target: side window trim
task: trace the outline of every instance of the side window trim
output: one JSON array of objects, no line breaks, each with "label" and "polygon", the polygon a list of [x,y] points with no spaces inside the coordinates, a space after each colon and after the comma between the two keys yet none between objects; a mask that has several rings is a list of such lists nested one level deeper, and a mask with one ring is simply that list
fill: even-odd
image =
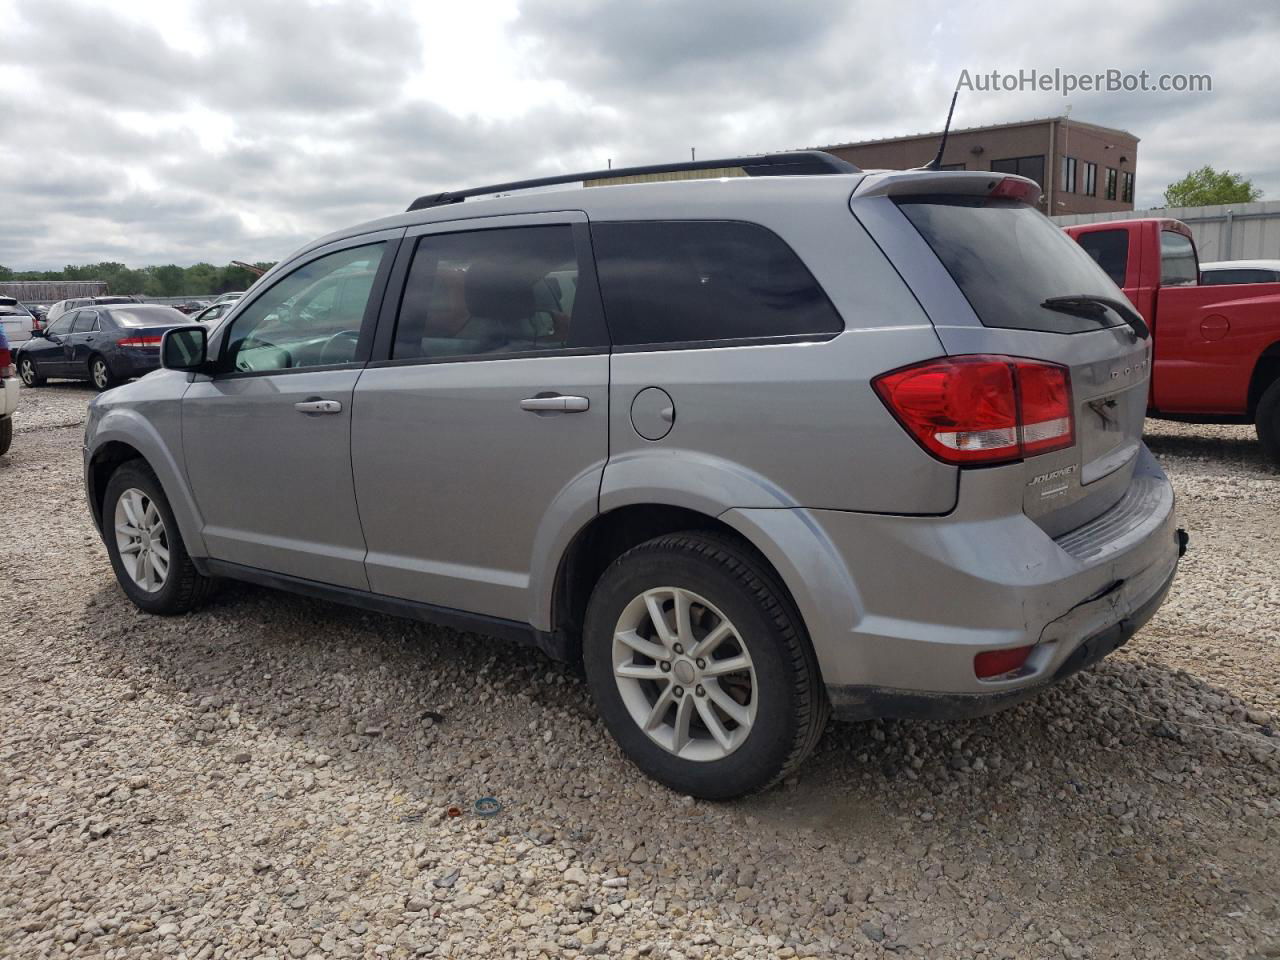
[{"label": "side window trim", "polygon": [[[392,265],[374,336],[368,365],[374,367],[486,361],[590,355],[610,352],[610,341],[605,323],[586,213],[577,209],[483,217],[464,217],[421,224],[408,228]],[[578,303],[590,305],[580,318],[599,345],[495,354],[475,354],[441,357],[392,359],[395,329],[412,262],[419,240],[424,237],[491,229],[564,225],[572,227],[579,268],[577,291]],[[576,310],[574,324],[581,323]]]},{"label": "side window trim", "polygon": [[220,369],[215,375],[216,380],[330,370],[365,366],[369,361],[378,318],[387,292],[393,263],[398,261],[405,229],[399,228],[352,236],[312,250],[285,263],[270,284],[240,298],[220,319],[227,319],[234,310],[236,316],[228,322],[220,323],[211,338],[210,351],[221,367],[232,327],[244,311],[296,271],[328,255],[357,247],[386,243],[386,249],[381,258],[362,318],[355,358],[353,362],[258,371],[240,371]]}]

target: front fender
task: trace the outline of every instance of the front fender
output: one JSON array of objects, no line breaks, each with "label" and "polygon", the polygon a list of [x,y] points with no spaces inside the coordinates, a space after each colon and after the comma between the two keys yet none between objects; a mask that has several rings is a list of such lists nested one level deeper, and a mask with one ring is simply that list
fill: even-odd
[{"label": "front fender", "polygon": [[91,512],[101,532],[102,520],[96,507],[101,491],[93,488],[93,460],[112,443],[121,443],[136,450],[146,461],[158,478],[169,503],[188,553],[197,557],[208,556],[202,535],[204,522],[187,483],[184,470],[172,451],[181,449],[180,424],[176,420],[162,433],[152,421],[130,406],[108,406],[95,423],[92,419],[86,437],[85,460],[85,482]]}]

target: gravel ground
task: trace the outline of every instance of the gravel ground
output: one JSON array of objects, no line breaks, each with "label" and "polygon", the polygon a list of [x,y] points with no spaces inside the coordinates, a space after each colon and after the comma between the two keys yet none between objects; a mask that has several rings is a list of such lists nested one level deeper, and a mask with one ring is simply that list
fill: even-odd
[{"label": "gravel ground", "polygon": [[[0,464],[9,515],[0,544],[0,585],[11,616],[0,640],[0,955],[144,957],[791,957],[1280,957],[1280,655],[1279,481],[1245,428],[1150,424],[1150,444],[1172,475],[1193,544],[1169,602],[1143,632],[1109,660],[1033,701],[996,717],[966,722],[833,725],[797,781],[736,804],[697,803],[649,783],[619,755],[574,673],[520,647],[244,586],[227,586],[207,610],[179,620],[139,615],[119,592],[82,502],[79,449],[87,388],[63,384],[26,392],[12,452]],[[487,821],[469,812],[480,795],[499,797],[503,811]]]}]

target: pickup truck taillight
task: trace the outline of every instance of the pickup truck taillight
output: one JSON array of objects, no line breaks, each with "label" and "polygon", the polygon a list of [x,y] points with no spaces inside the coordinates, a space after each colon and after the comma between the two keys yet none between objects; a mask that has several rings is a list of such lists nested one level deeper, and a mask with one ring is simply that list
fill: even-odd
[{"label": "pickup truck taillight", "polygon": [[969,355],[931,360],[877,376],[871,383],[882,401],[925,450],[943,462],[959,465],[986,465],[1013,461],[1071,446],[1075,442],[1069,371],[1060,365],[1023,358],[988,355]]}]

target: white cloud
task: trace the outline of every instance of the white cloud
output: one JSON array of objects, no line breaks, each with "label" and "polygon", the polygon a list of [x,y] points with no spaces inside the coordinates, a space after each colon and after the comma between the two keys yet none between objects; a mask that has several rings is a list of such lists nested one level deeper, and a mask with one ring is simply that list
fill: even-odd
[{"label": "white cloud", "polygon": [[[701,158],[937,129],[959,70],[1063,69],[1090,72],[1112,68],[1212,73],[1214,92],[1200,95],[1078,94],[1070,98],[1072,118],[1126,128],[1139,136],[1138,202],[1156,202],[1166,183],[1204,162],[1242,172],[1280,198],[1280,121],[1268,98],[1280,79],[1280,11],[1267,5],[1207,18],[1200,3],[1136,0],[1122,7],[1100,0],[1014,11],[1001,4],[922,3],[743,0],[472,0],[464,4],[407,4],[385,0],[170,0],[101,5],[78,0],[0,0],[0,212],[0,263],[20,269],[110,258],[132,264],[279,258],[307,239],[352,222],[400,210],[418,193],[559,170],[680,159],[695,145]],[[1059,114],[1067,101],[1054,93],[962,94],[956,121],[961,126]]]}]

